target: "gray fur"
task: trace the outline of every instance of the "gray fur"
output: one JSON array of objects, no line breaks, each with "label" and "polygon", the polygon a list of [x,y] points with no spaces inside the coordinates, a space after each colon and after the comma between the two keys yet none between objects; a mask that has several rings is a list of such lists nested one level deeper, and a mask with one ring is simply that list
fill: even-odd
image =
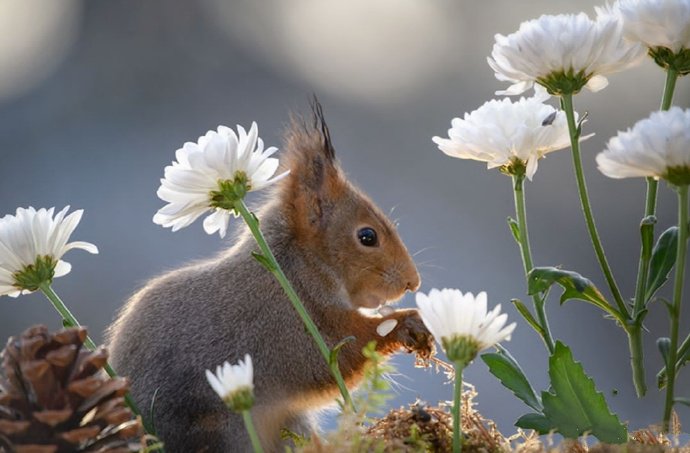
[{"label": "gray fur", "polygon": [[[116,370],[132,380],[132,396],[143,411],[150,406],[154,392],[158,389],[155,404],[155,424],[168,452],[192,452],[207,444],[210,451],[249,451],[251,447],[240,416],[230,414],[206,381],[203,370],[212,369],[227,360],[234,364],[247,353],[251,355],[254,366],[256,403],[253,413],[263,444],[267,451],[277,451],[281,441],[263,426],[294,427],[307,436],[314,427],[303,414],[315,401],[330,400],[335,394],[320,394],[311,390],[322,388],[332,380],[324,360],[277,281],[251,257],[251,251],[259,251],[252,237],[245,233],[229,252],[217,258],[174,271],[152,281],[129,301],[109,331],[111,360]],[[277,209],[264,209],[262,227],[276,257],[304,303],[318,324],[322,311],[323,285],[313,285],[313,281],[329,282],[332,289],[338,286],[333,275],[315,275],[309,259],[286,235]],[[343,294],[328,302],[333,310],[346,309],[348,302],[344,291],[335,291],[330,295]],[[329,344],[336,344],[342,338],[329,338],[327,331],[322,333]]]},{"label": "gray fur", "polygon": [[[215,258],[193,264],[154,279],[129,300],[108,332],[111,360],[116,370],[132,380],[131,394],[146,418],[154,394],[157,390],[153,422],[168,453],[251,451],[251,446],[240,416],[229,412],[207,382],[204,373],[227,361],[235,363],[249,353],[253,360],[256,403],[251,412],[263,447],[270,453],[284,449],[279,432],[284,427],[304,436],[315,431],[314,411],[332,404],[339,393],[326,363],[276,279],[250,256],[259,248],[240,220],[234,220],[232,227],[243,230],[232,248]],[[427,358],[433,351],[433,340],[415,310],[400,310],[391,316],[400,322],[386,338],[376,336],[376,327],[383,318],[362,315],[356,308],[398,299],[407,290],[415,291],[420,279],[412,260],[390,222],[368,198],[347,182],[335,161],[329,135],[319,107],[313,129],[295,124],[288,135],[286,156],[292,173],[273,190],[271,200],[265,203],[258,214],[267,242],[330,348],[349,335],[357,338],[342,348],[338,363],[349,388],[358,385],[365,361],[361,348],[375,338],[379,352],[387,356],[401,348]],[[381,239],[381,247],[365,247],[357,241],[356,231],[363,225],[376,226]]]}]

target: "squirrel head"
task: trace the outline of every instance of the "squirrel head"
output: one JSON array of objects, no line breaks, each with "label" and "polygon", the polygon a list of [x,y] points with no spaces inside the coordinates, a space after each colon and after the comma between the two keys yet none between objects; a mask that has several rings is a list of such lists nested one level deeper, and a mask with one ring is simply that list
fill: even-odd
[{"label": "squirrel head", "polygon": [[282,160],[291,173],[282,181],[280,192],[285,218],[301,249],[325,264],[341,279],[355,307],[375,308],[387,302],[399,299],[407,291],[414,291],[419,287],[420,278],[414,263],[391,221],[370,199],[347,180],[336,159],[328,128],[325,122],[320,104],[316,99],[312,102],[313,118],[311,125],[302,119],[293,117],[291,126],[288,131]]}]

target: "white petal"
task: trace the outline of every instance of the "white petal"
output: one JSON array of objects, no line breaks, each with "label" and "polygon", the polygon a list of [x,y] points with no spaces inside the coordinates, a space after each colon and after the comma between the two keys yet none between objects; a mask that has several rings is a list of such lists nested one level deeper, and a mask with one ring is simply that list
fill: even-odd
[{"label": "white petal", "polygon": [[218,231],[220,232],[220,237],[222,238],[226,235],[227,228],[229,221],[229,215],[228,211],[217,209],[215,211],[204,219],[203,224],[204,231],[208,234],[211,235]]},{"label": "white petal", "polygon": [[70,263],[61,260],[55,265],[54,276],[55,278],[64,276],[70,272],[72,267]]},{"label": "white petal", "polygon": [[221,383],[217,377],[210,370],[206,370],[205,373],[207,380],[213,389],[221,398],[225,398],[225,392],[223,387]]},{"label": "white petal", "polygon": [[607,78],[603,76],[599,75],[594,75],[596,76],[591,77],[589,81],[587,82],[586,86],[590,91],[595,92],[599,91],[606,87],[609,83]]},{"label": "white petal", "polygon": [[86,251],[92,254],[98,254],[99,252],[97,246],[91,243],[82,241],[76,241],[68,244],[63,248],[63,253],[69,250],[74,249],[81,249]]},{"label": "white petal", "polygon": [[388,335],[397,326],[398,322],[396,319],[387,319],[382,322],[377,326],[376,331],[379,336],[384,337]]}]

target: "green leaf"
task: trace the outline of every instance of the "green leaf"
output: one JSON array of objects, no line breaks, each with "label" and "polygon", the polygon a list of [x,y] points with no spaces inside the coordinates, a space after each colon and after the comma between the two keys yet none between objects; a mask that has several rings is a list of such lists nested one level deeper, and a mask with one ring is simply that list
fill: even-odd
[{"label": "green leaf", "polygon": [[515,307],[518,311],[533,329],[543,336],[546,332],[544,330],[534,318],[532,314],[526,306],[518,299],[511,299],[511,302]]},{"label": "green leaf", "polygon": [[541,412],[542,408],[542,404],[517,361],[507,352],[497,353],[488,353],[481,355],[482,360],[486,363],[491,373],[500,380],[500,382],[526,404],[533,409]]},{"label": "green leaf", "polygon": [[343,346],[350,342],[355,341],[356,338],[353,336],[348,336],[340,341],[331,349],[329,359],[329,365],[334,366],[337,362],[338,355]]},{"label": "green leaf", "polygon": [[657,221],[656,217],[652,215],[643,218],[640,224],[640,229],[642,249],[641,256],[645,261],[650,259],[652,255],[652,250],[654,243],[654,226]]},{"label": "green leaf", "polygon": [[674,400],[675,403],[682,404],[690,407],[690,398],[682,397],[675,397]]},{"label": "green leaf", "polygon": [[552,431],[556,429],[544,415],[540,414],[533,413],[529,413],[520,417],[516,422],[514,426],[524,429],[532,429],[536,431],[540,434],[547,434]]},{"label": "green leaf", "polygon": [[[676,373],[684,366],[690,361],[690,342],[687,338],[680,347],[677,352]],[[659,389],[665,388],[667,381],[667,376],[666,365],[657,373],[657,384]]]},{"label": "green leaf", "polygon": [[275,272],[276,268],[272,262],[265,256],[261,254],[256,252],[252,252],[252,254],[253,258],[257,261],[270,272]]},{"label": "green leaf", "polygon": [[662,287],[667,280],[668,276],[674,265],[676,258],[676,254],[678,235],[678,228],[674,225],[662,233],[652,251],[648,278],[646,284],[646,288],[645,301],[649,301],[654,295],[658,289]]},{"label": "green leaf", "polygon": [[593,380],[586,375],[581,364],[574,361],[571,350],[558,340],[553,354],[549,359],[549,373],[552,391],[548,392],[542,392],[543,414],[561,435],[567,438],[576,438],[586,433],[590,433],[603,443],[618,444],[627,442],[628,437],[626,428],[620,421],[616,415],[612,414],[602,393],[597,391]]},{"label": "green leaf", "polygon": [[570,299],[577,299],[589,302],[600,308],[623,323],[622,314],[608,303],[603,295],[594,285],[590,280],[575,272],[559,269],[555,267],[535,267],[528,273],[528,294],[532,295],[547,291],[554,283],[558,283],[564,290],[560,300],[561,304]]},{"label": "green leaf", "polygon": [[665,364],[667,368],[669,364],[669,354],[671,342],[670,338],[666,337],[662,337],[657,339],[656,343]]},{"label": "green leaf", "polygon": [[511,217],[507,217],[507,222],[516,243],[520,244],[520,231],[519,226],[516,220]]}]

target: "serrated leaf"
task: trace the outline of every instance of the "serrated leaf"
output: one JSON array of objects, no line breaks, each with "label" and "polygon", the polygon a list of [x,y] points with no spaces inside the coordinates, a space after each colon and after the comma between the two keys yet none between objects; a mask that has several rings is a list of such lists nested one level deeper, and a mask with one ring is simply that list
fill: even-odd
[{"label": "serrated leaf", "polygon": [[484,361],[493,375],[498,378],[501,383],[526,404],[533,409],[541,412],[542,406],[539,399],[520,366],[515,359],[506,352],[504,353],[488,353],[481,355],[482,360]]},{"label": "serrated leaf", "polygon": [[508,225],[511,231],[513,237],[516,242],[516,243],[520,244],[520,231],[519,226],[516,220],[511,217],[508,217],[507,220]]},{"label": "serrated leaf", "polygon": [[659,288],[661,288],[668,279],[668,275],[673,268],[676,258],[678,234],[678,228],[674,225],[662,233],[656,243],[652,251],[652,256],[650,262],[649,273],[646,285],[645,301],[649,301],[654,295]]},{"label": "serrated leaf", "polygon": [[515,426],[524,429],[531,429],[536,431],[540,434],[547,434],[556,429],[545,416],[541,414],[534,413],[530,413],[522,416],[516,421]]},{"label": "serrated leaf", "polygon": [[574,361],[571,350],[558,340],[553,354],[549,359],[549,374],[551,382],[551,391],[542,393],[543,413],[560,434],[567,438],[576,438],[586,433],[590,433],[602,442],[616,444],[627,442],[627,429],[620,421],[618,417],[611,412],[602,393],[596,390],[594,382],[585,372],[581,364]]},{"label": "serrated leaf", "polygon": [[559,284],[564,290],[560,300],[561,304],[570,299],[577,299],[589,302],[600,308],[615,318],[622,321],[622,315],[606,301],[605,297],[601,293],[590,280],[575,272],[564,270],[554,267],[535,267],[528,273],[528,294],[533,295],[546,291],[555,283]]}]

